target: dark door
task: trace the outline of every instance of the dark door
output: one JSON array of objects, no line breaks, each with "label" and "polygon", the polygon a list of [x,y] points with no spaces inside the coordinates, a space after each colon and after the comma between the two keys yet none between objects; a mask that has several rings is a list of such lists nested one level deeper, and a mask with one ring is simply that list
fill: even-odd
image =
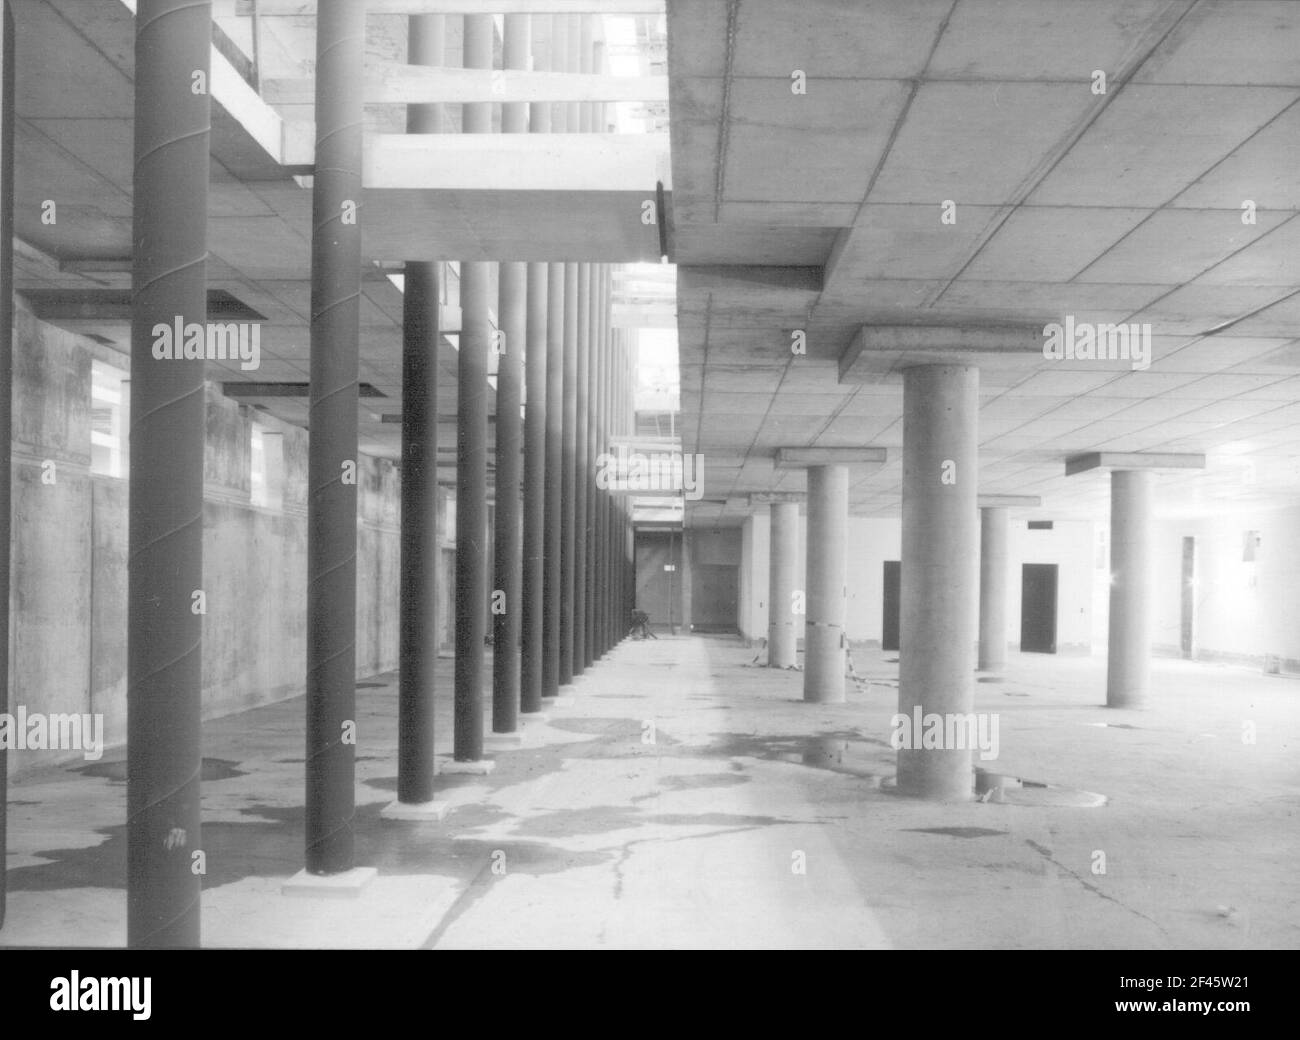
[{"label": "dark door", "polygon": [[1024,564],[1022,572],[1022,603],[1020,648],[1022,652],[1057,653],[1057,602],[1058,564]]},{"label": "dark door", "polygon": [[883,617],[881,647],[882,651],[898,651],[900,646],[901,586],[901,561],[885,561],[883,567]]},{"label": "dark door", "polygon": [[736,565],[705,564],[694,567],[692,595],[692,623],[695,630],[700,632],[727,633],[737,632],[738,569]]}]

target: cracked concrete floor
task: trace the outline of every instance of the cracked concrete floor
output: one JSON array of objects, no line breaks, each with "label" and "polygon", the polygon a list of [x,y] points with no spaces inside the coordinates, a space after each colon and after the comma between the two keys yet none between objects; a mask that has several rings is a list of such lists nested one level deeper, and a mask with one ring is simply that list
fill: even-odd
[{"label": "cracked concrete floor", "polygon": [[[896,655],[855,650],[857,672],[871,680],[836,707],[801,703],[801,674],[749,666],[755,654],[733,638],[683,636],[622,644],[575,683],[573,703],[528,726],[525,746],[497,753],[494,774],[440,778],[441,794],[454,807],[442,823],[398,823],[378,818],[395,791],[396,687],[392,674],[358,686],[357,860],[380,874],[355,901],[281,896],[279,884],[302,866],[302,699],[205,723],[204,844],[204,943],[217,946],[464,947],[1290,948],[1300,944],[1300,884],[1292,868],[1298,849],[1300,683],[1241,669],[1157,660],[1153,706],[1141,712],[1104,709],[1105,660],[1014,655],[1002,681],[976,684],[976,710],[999,714],[1000,756],[983,767],[1033,784],[983,802],[936,806],[893,794],[889,720],[895,709]],[[10,914],[0,945],[121,945],[125,938],[125,789],[119,748],[97,763],[44,769],[18,780],[10,792]],[[439,684],[439,749],[449,750],[451,661]],[[1069,804],[1072,791],[1104,794],[1105,805]],[[1256,742],[1241,740],[1250,722]]]}]

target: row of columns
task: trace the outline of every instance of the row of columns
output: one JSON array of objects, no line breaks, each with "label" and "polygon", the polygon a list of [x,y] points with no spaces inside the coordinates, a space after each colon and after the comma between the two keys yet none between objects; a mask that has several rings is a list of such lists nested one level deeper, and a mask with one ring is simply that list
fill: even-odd
[{"label": "row of columns", "polygon": [[[493,530],[494,582],[489,590],[483,570],[487,481],[480,444],[486,445],[486,363],[490,329],[484,262],[461,264],[461,332],[458,393],[456,723],[453,758],[460,764],[483,762],[481,675],[484,635],[477,603],[491,603],[493,647],[492,732],[514,734],[522,717],[537,712],[624,636],[630,557],[619,549],[631,535],[631,519],[624,501],[598,492],[594,474],[612,438],[629,432],[632,382],[624,344],[610,323],[610,273],[608,265],[565,260],[546,263],[502,262],[499,266],[496,436],[496,504]],[[502,105],[502,132],[596,132],[605,126],[603,105],[560,102]],[[531,66],[559,71],[589,71],[603,66],[602,48],[591,38],[592,19],[555,15],[549,24],[550,51],[536,56]],[[530,67],[531,19],[513,14],[504,19],[503,62],[508,69]],[[491,17],[466,16],[464,66],[491,68]],[[487,116],[466,105],[465,131],[488,132]]]},{"label": "row of columns", "polygon": [[[505,733],[625,636],[633,586],[631,517],[625,500],[599,493],[593,478],[599,454],[632,429],[632,375],[625,336],[611,326],[609,266],[572,261],[500,263],[495,528],[488,546],[488,439],[491,273],[488,261],[463,261],[458,373],[456,629],[454,759],[471,762],[482,757],[485,605],[493,602],[492,730]],[[203,362],[153,359],[153,325],[206,322],[206,230],[209,130],[208,95],[190,91],[194,71],[209,67],[212,4],[198,0],[139,0],[136,21],[134,231],[128,623],[128,939],[132,946],[199,946],[200,874],[191,869],[200,841],[201,611],[191,609],[202,584]],[[316,164],[313,187],[305,782],[305,874],[337,876],[354,870],[358,360],[361,273],[364,4],[349,0],[318,0],[316,51]],[[435,789],[433,696],[437,643],[437,364],[442,264],[408,262],[404,295],[398,801],[411,806],[431,802]],[[567,103],[503,105],[503,132],[602,130],[603,108]],[[552,20],[550,69],[572,71],[600,69],[603,61],[587,20],[561,15]],[[443,64],[445,19],[427,14],[410,20],[410,62]],[[464,67],[492,68],[492,17],[465,17]],[[505,19],[504,64],[509,68],[529,68],[529,18],[512,14]],[[443,132],[441,105],[411,105],[408,132]],[[12,89],[6,85],[0,176],[11,178]],[[491,132],[490,105],[465,105],[464,131]],[[11,26],[5,6],[3,76],[12,81]],[[0,349],[0,382],[10,351]],[[490,549],[495,589],[487,588]]]},{"label": "row of columns", "polygon": [[[904,406],[900,674],[898,712],[908,717],[967,715],[973,711],[975,670],[1000,670],[1006,661],[1007,508],[999,506],[978,507],[978,369],[972,366],[929,364],[904,369]],[[770,507],[768,666],[788,669],[796,665],[797,613],[805,612],[804,700],[821,703],[844,701],[848,470],[841,465],[814,465],[807,472],[806,591],[796,589],[799,515],[798,501],[776,501]],[[1107,704],[1114,707],[1141,706],[1148,686],[1151,633],[1151,473],[1137,469],[1112,472],[1111,561]],[[973,779],[970,749],[912,747],[898,749],[898,790],[938,801],[971,798]]]}]

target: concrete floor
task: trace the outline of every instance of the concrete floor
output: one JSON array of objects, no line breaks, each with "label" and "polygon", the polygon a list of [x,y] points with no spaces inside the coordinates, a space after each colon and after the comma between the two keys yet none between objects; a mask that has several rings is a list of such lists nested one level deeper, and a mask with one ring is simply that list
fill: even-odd
[{"label": "concrete floor", "polygon": [[[284,897],[279,885],[302,866],[302,699],[297,699],[206,724],[204,942],[212,946],[499,947],[1291,948],[1300,945],[1299,798],[1300,681],[1172,660],[1155,662],[1155,703],[1145,712],[1104,709],[1104,660],[1013,655],[1003,681],[978,684],[976,710],[999,713],[1001,755],[988,769],[1050,786],[1011,787],[984,803],[935,806],[893,795],[889,720],[895,709],[896,654],[856,651],[857,671],[872,681],[839,706],[803,705],[800,674],[749,666],[755,655],[733,638],[664,635],[657,641],[625,642],[576,683],[573,706],[552,708],[522,748],[499,752],[489,777],[444,777],[442,796],[455,805],[443,823],[390,822],[378,816],[395,792],[396,676],[384,675],[358,689],[357,863],[377,867],[380,875],[357,899]],[[121,945],[125,939],[125,788],[120,748],[89,767],[80,763],[27,776],[10,789],[9,917],[0,945]],[[443,698],[439,746],[450,739],[450,704]],[[1247,720],[1255,725],[1256,743],[1241,740]],[[1105,853],[1105,873],[1094,873],[1097,851]],[[451,690],[450,660],[440,690]],[[1106,796],[1099,808],[1083,792]]]}]

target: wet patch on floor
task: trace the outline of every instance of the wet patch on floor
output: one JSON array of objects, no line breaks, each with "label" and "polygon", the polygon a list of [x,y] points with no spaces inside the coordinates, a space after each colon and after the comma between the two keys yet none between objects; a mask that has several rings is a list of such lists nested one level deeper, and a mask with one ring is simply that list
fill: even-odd
[{"label": "wet patch on floor", "polygon": [[1126,723],[1091,722],[1080,724],[1096,728],[1110,728],[1132,730],[1137,730],[1143,728],[1132,724]]},{"label": "wet patch on floor", "polygon": [[378,682],[357,682],[355,688],[359,690],[362,689],[385,688],[389,685],[388,683]]},{"label": "wet patch on floor", "polygon": [[987,677],[977,677],[977,683],[992,683],[996,684],[1005,682],[1006,680],[1000,677],[992,676]]},{"label": "wet patch on floor", "polygon": [[704,751],[710,755],[724,755],[730,758],[751,758],[767,761],[779,761],[866,778],[877,778],[877,765],[866,746],[873,744],[888,746],[885,742],[872,738],[865,738],[855,731],[839,731],[809,736],[782,736],[760,737],[750,734],[724,734]]},{"label": "wet patch on floor", "polygon": [[676,791],[728,787],[740,785],[749,782],[750,777],[734,773],[704,773],[702,774],[681,774],[662,777],[659,782],[661,787]]},{"label": "wet patch on floor", "polygon": [[[201,760],[201,773],[200,780],[205,783],[231,779],[249,774],[235,767],[242,763],[235,761],[206,757]],[[74,767],[70,771],[87,776],[105,778],[116,783],[125,783],[127,779],[127,763],[124,759],[99,762],[84,766]]]},{"label": "wet patch on floor", "polygon": [[906,832],[930,834],[967,839],[992,836],[1007,835],[1009,831],[977,827],[963,826],[951,826],[949,827],[921,828],[905,828]]}]

